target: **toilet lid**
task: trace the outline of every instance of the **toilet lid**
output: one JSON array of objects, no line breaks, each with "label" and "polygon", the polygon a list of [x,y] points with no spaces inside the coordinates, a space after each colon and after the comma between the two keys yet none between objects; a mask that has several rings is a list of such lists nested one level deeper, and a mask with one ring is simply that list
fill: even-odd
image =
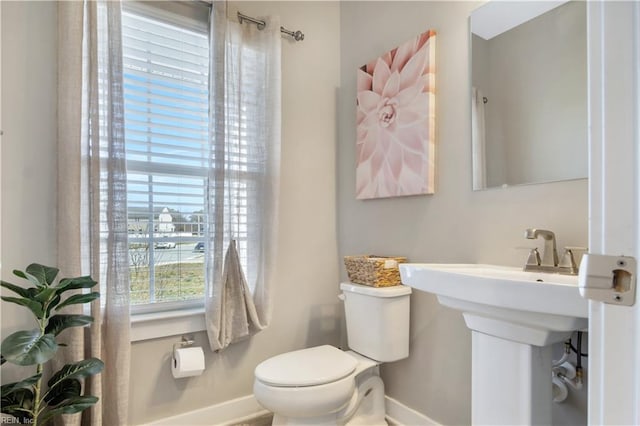
[{"label": "toilet lid", "polygon": [[264,383],[274,386],[286,387],[311,386],[329,383],[345,377],[355,370],[357,363],[355,358],[332,346],[324,345],[316,347],[281,354],[266,360],[257,366],[255,370],[255,375],[257,379]]}]

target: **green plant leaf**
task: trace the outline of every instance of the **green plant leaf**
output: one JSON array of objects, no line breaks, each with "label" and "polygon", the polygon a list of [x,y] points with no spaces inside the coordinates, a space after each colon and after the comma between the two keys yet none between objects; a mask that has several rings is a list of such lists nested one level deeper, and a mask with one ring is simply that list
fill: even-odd
[{"label": "green plant leaf", "polygon": [[81,379],[101,372],[104,367],[104,363],[98,358],[88,358],[88,359],[80,361],[74,364],[67,364],[65,365],[49,379],[48,384],[49,388],[53,388],[58,385],[59,382],[70,379]]},{"label": "green plant leaf", "polygon": [[42,374],[37,374],[19,382],[12,383],[6,384],[1,386],[1,396],[4,398],[20,389],[27,389],[32,390],[32,388],[38,381],[41,378]]},{"label": "green plant leaf", "polygon": [[94,287],[97,283],[97,281],[95,281],[89,276],[81,276],[83,277],[71,278],[63,278],[58,284],[55,288],[57,289],[57,293],[60,294],[66,291],[75,289],[86,288],[90,288]]},{"label": "green plant leaf", "polygon": [[90,302],[100,297],[100,292],[92,292],[92,293],[72,295],[61,303],[55,308],[56,311],[66,306],[74,304],[82,304]]},{"label": "green plant leaf", "polygon": [[1,299],[7,302],[13,303],[24,306],[30,309],[37,318],[43,318],[44,314],[42,304],[36,301],[26,298],[22,298],[8,297],[2,296]]},{"label": "green plant leaf", "polygon": [[2,401],[2,412],[4,412],[5,406],[12,405],[21,407],[27,410],[31,409],[34,397],[34,392],[30,389],[24,388],[20,388],[1,397]]},{"label": "green plant leaf", "polygon": [[41,288],[39,292],[34,297],[34,299],[44,305],[46,303],[50,300],[52,296],[56,294],[56,289],[51,287],[43,287],[45,288]]},{"label": "green plant leaf", "polygon": [[13,274],[21,278],[28,279],[26,275],[23,271],[17,270],[13,270]]},{"label": "green plant leaf", "polygon": [[81,396],[82,387],[80,381],[76,379],[67,379],[59,382],[57,385],[50,389],[44,397],[44,401],[51,406],[56,406],[68,399],[72,399]]},{"label": "green plant leaf", "polygon": [[50,317],[52,309],[56,307],[59,303],[61,299],[61,295],[57,294],[56,295],[49,303],[46,309],[45,317]]},{"label": "green plant leaf", "polygon": [[65,315],[61,314],[59,315],[55,315],[50,318],[46,327],[45,333],[50,334],[57,336],[60,332],[69,327],[84,326],[91,324],[93,321],[93,317],[84,315],[79,315],[71,314]]},{"label": "green plant leaf", "polygon": [[19,331],[12,334],[2,341],[0,351],[5,358],[10,362],[19,365],[28,365],[41,364],[52,358],[56,353],[58,346],[53,335],[49,334],[41,335],[39,328],[27,331]]},{"label": "green plant leaf", "polygon": [[29,273],[18,270],[14,270],[13,273],[17,276],[26,279],[37,287],[44,287],[44,283],[43,285],[38,278]]},{"label": "green plant leaf", "polygon": [[31,419],[33,418],[33,412],[32,412],[34,396],[33,392],[29,389],[17,389],[16,391],[7,395],[2,397],[0,401],[1,411],[3,413],[11,415],[19,419],[21,423],[31,423]]},{"label": "green plant leaf", "polygon": [[33,263],[26,267],[25,272],[37,278],[40,283],[44,286],[48,286],[52,284],[56,277],[59,272],[59,268],[51,267],[35,263]]},{"label": "green plant leaf", "polygon": [[98,400],[98,398],[93,396],[80,396],[67,400],[55,408],[47,412],[41,417],[40,421],[44,423],[53,417],[62,414],[72,414],[80,412],[90,407],[95,404]]},{"label": "green plant leaf", "polygon": [[9,283],[5,281],[0,281],[0,285],[3,287],[8,289],[21,296],[21,297],[28,298],[30,297],[30,292],[25,288]]}]

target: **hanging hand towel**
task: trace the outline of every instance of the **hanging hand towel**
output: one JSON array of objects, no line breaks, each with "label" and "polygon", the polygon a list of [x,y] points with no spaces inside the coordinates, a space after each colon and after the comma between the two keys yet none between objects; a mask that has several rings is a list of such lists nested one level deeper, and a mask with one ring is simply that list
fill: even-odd
[{"label": "hanging hand towel", "polygon": [[208,328],[209,339],[212,350],[216,351],[224,348],[231,344],[246,338],[263,328],[260,323],[250,290],[246,281],[238,253],[235,240],[231,240],[225,256],[224,264],[221,281],[218,290],[214,292],[213,298],[218,300],[213,304],[218,308],[218,312],[212,319],[215,324],[211,324]]}]

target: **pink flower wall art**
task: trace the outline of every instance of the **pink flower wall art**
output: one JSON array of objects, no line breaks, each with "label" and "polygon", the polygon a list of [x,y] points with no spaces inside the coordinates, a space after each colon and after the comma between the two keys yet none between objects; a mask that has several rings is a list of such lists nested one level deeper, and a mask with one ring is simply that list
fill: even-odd
[{"label": "pink flower wall art", "polygon": [[357,138],[356,199],[366,199],[434,193],[435,110],[435,31],[427,31],[360,68],[357,75]]}]

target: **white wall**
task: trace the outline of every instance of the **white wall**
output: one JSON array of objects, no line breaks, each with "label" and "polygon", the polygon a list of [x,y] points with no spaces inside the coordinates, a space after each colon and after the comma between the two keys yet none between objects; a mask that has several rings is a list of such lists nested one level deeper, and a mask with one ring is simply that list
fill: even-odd
[{"label": "white wall", "polygon": [[[56,4],[52,2],[21,2],[1,1],[2,61],[2,121],[4,133],[2,140],[1,214],[2,280],[18,283],[20,279],[12,275],[11,270],[24,268],[32,262],[54,265],[56,261],[55,226],[56,206],[56,66]],[[26,309],[2,302],[1,332],[3,338],[19,329],[35,327],[35,323]],[[2,368],[3,382],[19,378],[24,378],[24,374],[11,366],[5,364]]]},{"label": "white wall", "polygon": [[[471,188],[471,170],[468,37],[467,29],[469,12],[480,4],[469,2],[341,2],[341,90],[339,102],[338,159],[338,222],[340,255],[368,253],[403,255],[416,262],[479,262],[520,266],[525,260],[527,251],[519,248],[534,244],[523,237],[524,228],[535,226],[556,231],[559,245],[587,245],[587,180],[473,192]],[[355,201],[355,110],[356,68],[428,29],[437,31],[436,74],[436,190],[434,195],[362,201]],[[455,425],[470,424],[470,383],[470,335],[460,314],[438,305],[435,296],[416,292],[412,295],[410,358],[383,366],[383,377],[388,395],[444,424]],[[585,424],[578,411],[572,419],[574,424]]]}]

